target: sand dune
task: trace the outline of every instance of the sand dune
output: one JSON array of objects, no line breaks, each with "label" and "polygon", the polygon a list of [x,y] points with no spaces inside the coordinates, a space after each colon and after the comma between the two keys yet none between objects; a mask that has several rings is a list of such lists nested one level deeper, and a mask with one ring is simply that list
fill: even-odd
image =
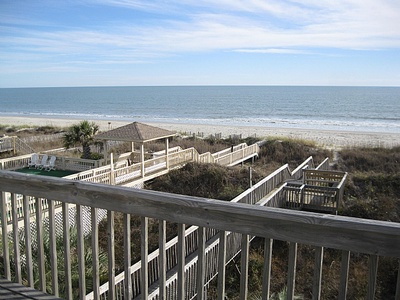
[{"label": "sand dune", "polygon": [[[240,135],[244,138],[249,136],[264,137],[281,137],[296,138],[315,141],[319,145],[331,148],[339,148],[349,146],[374,146],[391,147],[400,145],[400,133],[359,132],[355,131],[316,130],[296,128],[277,128],[258,126],[232,126],[195,124],[161,123],[147,123],[147,124],[190,135],[202,135],[206,137],[210,135],[220,134],[224,138],[233,135]],[[23,125],[34,126],[51,126],[66,127],[79,122],[81,120],[73,119],[69,119],[26,117],[2,117],[0,119],[0,124],[5,125],[14,125],[19,126]],[[99,125],[101,130],[104,131],[128,124],[128,121],[90,120],[88,121],[93,121]]]}]

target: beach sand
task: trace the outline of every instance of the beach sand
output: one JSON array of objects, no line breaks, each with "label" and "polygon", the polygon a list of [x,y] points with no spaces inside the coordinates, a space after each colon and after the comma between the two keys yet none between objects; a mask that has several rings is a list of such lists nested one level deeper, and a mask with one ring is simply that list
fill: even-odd
[{"label": "beach sand", "polygon": [[[206,137],[212,135],[221,134],[222,138],[226,138],[232,135],[239,135],[243,138],[254,136],[261,138],[266,138],[270,137],[279,138],[291,138],[315,141],[318,145],[329,148],[356,147],[361,146],[380,147],[391,147],[400,145],[400,133],[388,133],[370,132],[348,131],[320,130],[312,129],[290,128],[281,128],[257,126],[235,126],[194,124],[182,123],[156,123],[146,122],[146,124],[188,135],[200,135]],[[66,127],[78,123],[82,120],[74,119],[45,118],[37,117],[17,117],[1,116],[0,121],[1,125],[19,126],[26,125],[30,127],[35,126],[47,126]],[[130,123],[129,121],[101,120],[90,120],[99,125],[101,131],[105,131],[119,127]]]}]

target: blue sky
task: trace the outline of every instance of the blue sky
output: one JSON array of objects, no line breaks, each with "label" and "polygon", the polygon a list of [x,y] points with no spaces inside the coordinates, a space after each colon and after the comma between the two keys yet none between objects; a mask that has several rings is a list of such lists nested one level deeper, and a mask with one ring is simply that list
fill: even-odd
[{"label": "blue sky", "polygon": [[400,0],[218,0],[143,1],[139,0],[35,0],[0,0],[0,87],[86,86],[183,85],[353,85],[400,86]]}]

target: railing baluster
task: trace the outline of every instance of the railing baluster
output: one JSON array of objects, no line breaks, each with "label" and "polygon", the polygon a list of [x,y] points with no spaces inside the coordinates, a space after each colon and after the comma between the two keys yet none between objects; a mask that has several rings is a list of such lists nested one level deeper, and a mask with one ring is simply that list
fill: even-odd
[{"label": "railing baluster", "polygon": [[46,292],[46,288],[45,265],[44,255],[43,238],[43,225],[42,202],[42,198],[35,198],[36,223],[37,237],[37,241],[38,261],[38,265],[39,289],[42,291]]},{"label": "railing baluster", "polygon": [[32,239],[31,234],[30,219],[29,198],[28,196],[24,195],[23,198],[23,203],[24,221],[25,243],[25,256],[27,271],[27,276],[28,284],[30,287],[34,287],[33,267],[32,254]]},{"label": "railing baluster", "polygon": [[21,260],[19,242],[19,229],[18,227],[17,196],[14,192],[11,195],[11,207],[13,235],[13,248],[14,254],[15,276],[15,281],[19,283],[22,283],[21,265]]},{"label": "railing baluster", "polygon": [[350,252],[348,251],[342,251],[341,265],[340,284],[339,291],[339,295],[338,299],[346,299],[348,283],[349,264],[350,256]]},{"label": "railing baluster", "polygon": [[319,300],[321,296],[321,290],[322,272],[323,256],[324,252],[324,248],[322,247],[316,247],[315,252],[315,263],[314,272],[313,293],[313,298],[311,299]]},{"label": "railing baluster", "polygon": [[86,291],[85,264],[85,262],[84,255],[85,257],[84,248],[84,244],[83,221],[82,206],[80,205],[76,205],[76,217],[77,239],[77,250],[78,258],[77,256],[78,262],[78,272],[80,280],[79,281],[79,291],[80,299],[83,300],[85,299]]},{"label": "railing baluster", "polygon": [[397,279],[396,290],[395,299],[398,300],[400,299],[400,258],[398,262],[399,264],[398,268]]},{"label": "railing baluster", "polygon": [[63,224],[63,228],[64,250],[64,261],[65,283],[65,296],[63,296],[67,299],[72,299],[72,283],[71,266],[70,243],[70,230],[69,211],[69,207],[68,203],[63,202],[62,206]]},{"label": "railing baluster", "polygon": [[244,234],[242,235],[241,248],[241,265],[240,286],[240,299],[245,300],[247,299],[248,289],[248,281],[249,259],[249,236]]},{"label": "railing baluster", "polygon": [[93,281],[93,285],[94,299],[99,299],[100,297],[100,293],[99,288],[100,290],[99,273],[99,248],[98,237],[99,233],[98,226],[98,209],[93,207],[91,209],[91,228],[92,234],[91,232],[92,246],[92,267]]},{"label": "railing baluster", "polygon": [[271,275],[272,257],[272,253],[273,239],[265,238],[264,245],[264,259],[263,276],[262,295],[262,299],[265,300],[269,300],[270,298],[270,289]]},{"label": "railing baluster", "polygon": [[1,216],[2,238],[3,260],[3,265],[4,271],[3,275],[7,280],[11,280],[10,256],[9,246],[8,229],[7,223],[8,217],[6,193],[2,191],[1,192],[0,196],[1,204]]},{"label": "railing baluster", "polygon": [[159,298],[162,299],[166,299],[166,263],[167,265],[166,256],[166,221],[164,220],[159,220]]},{"label": "railing baluster", "polygon": [[124,299],[131,299],[132,297],[132,281],[130,272],[131,268],[131,238],[130,219],[131,219],[129,214],[124,214],[124,276]]},{"label": "railing baluster", "polygon": [[[49,204],[48,210],[49,216],[49,227],[50,257],[51,263],[50,261],[51,268],[52,284],[53,294],[58,297],[59,296],[58,277],[58,265],[57,258],[56,239],[55,218],[55,214],[54,201],[50,200],[48,204]],[[29,223],[28,226],[29,228]]]},{"label": "railing baluster", "polygon": [[205,260],[205,240],[206,242],[205,233],[205,228],[203,227],[199,227],[198,230],[198,251],[197,272],[196,274],[197,278],[197,300],[204,300],[205,298],[204,288],[205,278],[206,261]]},{"label": "railing baluster", "polygon": [[289,244],[289,258],[288,269],[287,290],[287,295],[288,299],[293,299],[294,297],[295,283],[296,273],[297,253],[297,243],[291,242]]},{"label": "railing baluster", "polygon": [[376,286],[377,275],[378,263],[378,256],[376,255],[370,255],[369,260],[369,267],[368,284],[368,288],[367,299],[372,300],[373,300],[375,296]]},{"label": "railing baluster", "polygon": [[148,297],[148,281],[149,283],[148,276],[148,218],[146,217],[141,217],[141,299],[147,299]]},{"label": "railing baluster", "polygon": [[219,236],[219,243],[218,264],[218,299],[220,300],[224,300],[225,298],[225,275],[226,249],[227,235],[226,231],[220,231]]},{"label": "railing baluster", "polygon": [[184,300],[185,298],[185,244],[185,240],[184,236],[185,232],[185,224],[178,224],[178,245],[177,249],[178,253],[178,284],[177,299],[180,300]]},{"label": "railing baluster", "polygon": [[108,246],[108,271],[109,269],[108,280],[109,280],[108,299],[113,300],[115,300],[116,296],[115,285],[115,241],[114,228],[115,222],[114,217],[115,213],[112,211],[107,211],[107,224]]}]

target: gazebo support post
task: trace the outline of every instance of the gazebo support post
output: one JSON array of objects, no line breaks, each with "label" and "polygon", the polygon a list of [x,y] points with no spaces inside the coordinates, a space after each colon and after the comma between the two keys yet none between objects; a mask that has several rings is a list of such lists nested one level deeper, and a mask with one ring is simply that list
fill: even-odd
[{"label": "gazebo support post", "polygon": [[169,169],[169,140],[167,137],[165,140],[165,147],[166,147],[165,152],[166,156],[165,154],[166,158],[166,167],[168,171]]},{"label": "gazebo support post", "polygon": [[136,151],[134,149],[134,142],[131,142],[131,152],[132,152]]},{"label": "gazebo support post", "polygon": [[107,165],[108,161],[107,153],[108,151],[108,144],[107,140],[102,140],[103,144],[103,151],[104,165]]},{"label": "gazebo support post", "polygon": [[110,183],[111,185],[115,185],[115,179],[114,166],[113,153],[110,153]]},{"label": "gazebo support post", "polygon": [[140,154],[141,170],[141,175],[143,179],[145,176],[144,158],[144,143],[141,143],[140,146]]}]

